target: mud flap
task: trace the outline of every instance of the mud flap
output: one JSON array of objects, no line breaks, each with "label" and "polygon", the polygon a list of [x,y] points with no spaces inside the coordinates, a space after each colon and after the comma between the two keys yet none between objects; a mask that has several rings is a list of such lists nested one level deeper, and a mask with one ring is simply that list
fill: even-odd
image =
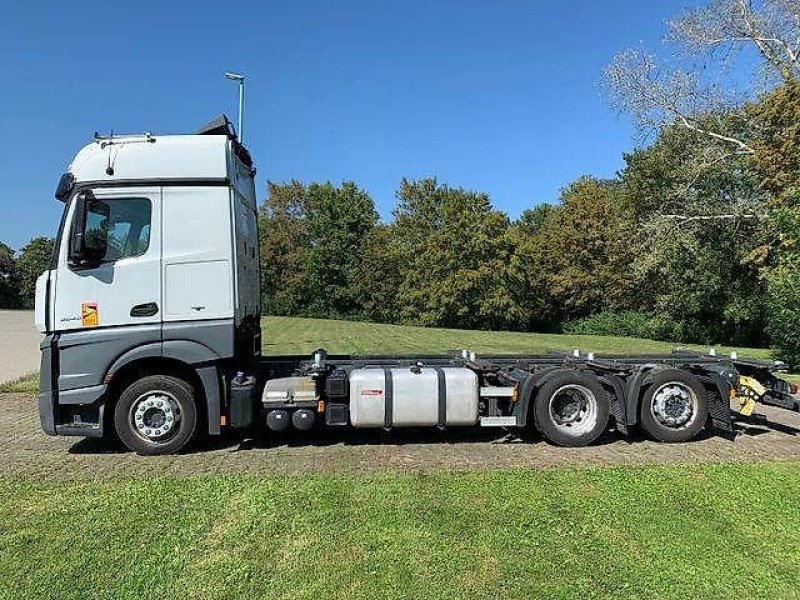
[{"label": "mud flap", "polygon": [[626,411],[625,390],[623,381],[620,377],[613,375],[601,377],[600,380],[604,387],[609,386],[613,388],[615,392],[606,394],[609,405],[609,411],[611,416],[614,420],[616,429],[623,435],[627,435],[629,429]]},{"label": "mud flap", "polygon": [[722,436],[728,439],[733,439],[735,436],[729,403],[728,399],[715,391],[707,392],[707,400],[709,408],[709,416],[713,429]]}]

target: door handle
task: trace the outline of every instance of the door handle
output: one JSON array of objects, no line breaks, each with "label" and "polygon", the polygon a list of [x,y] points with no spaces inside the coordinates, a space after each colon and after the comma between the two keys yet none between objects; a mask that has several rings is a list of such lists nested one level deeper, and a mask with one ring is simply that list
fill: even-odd
[{"label": "door handle", "polygon": [[130,311],[130,317],[145,317],[154,316],[158,311],[158,306],[155,302],[151,302],[133,306]]}]

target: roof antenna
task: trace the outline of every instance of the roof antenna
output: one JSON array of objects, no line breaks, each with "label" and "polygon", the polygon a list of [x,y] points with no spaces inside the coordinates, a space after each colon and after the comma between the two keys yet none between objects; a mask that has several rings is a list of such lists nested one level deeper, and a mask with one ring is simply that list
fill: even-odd
[{"label": "roof antenna", "polygon": [[245,75],[243,74],[232,72],[225,72],[224,74],[227,79],[239,82],[239,108],[237,134],[238,140],[242,145],[244,143],[243,128],[244,97],[244,91]]},{"label": "roof antenna", "polygon": [[[109,151],[107,165],[105,172],[107,176],[114,176],[114,169],[112,165],[111,158],[111,154],[113,150],[110,146]],[[109,140],[109,144],[113,144],[113,130],[111,130]]]}]

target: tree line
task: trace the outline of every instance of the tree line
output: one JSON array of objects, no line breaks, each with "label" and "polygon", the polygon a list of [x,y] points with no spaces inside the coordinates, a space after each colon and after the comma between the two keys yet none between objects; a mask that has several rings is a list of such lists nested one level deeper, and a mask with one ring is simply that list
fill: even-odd
[{"label": "tree line", "polygon": [[[530,207],[514,220],[494,207],[487,193],[449,186],[434,179],[401,180],[390,223],[381,223],[371,197],[351,181],[338,186],[328,183],[268,183],[268,195],[259,212],[263,310],[268,314],[357,319],[426,326],[638,336],[671,341],[759,346],[775,343],[784,357],[791,360],[795,349],[781,337],[784,331],[792,337],[791,320],[800,314],[800,294],[787,292],[784,286],[797,285],[797,272],[781,265],[786,253],[796,245],[800,228],[785,221],[787,214],[797,214],[796,198],[784,182],[800,191],[800,173],[797,169],[800,134],[787,144],[787,130],[800,122],[800,85],[780,87],[747,107],[763,138],[763,155],[740,157],[734,170],[722,164],[698,173],[696,163],[707,152],[694,133],[676,126],[664,127],[650,145],[625,155],[623,168],[614,179],[580,178],[564,188],[557,203]],[[770,204],[787,208],[777,217],[727,218],[721,213],[672,214],[671,198],[689,187],[697,203],[724,206],[730,197],[748,196]],[[780,189],[768,193],[767,188],[780,180]],[[798,121],[786,119],[787,111],[795,111]]]}]

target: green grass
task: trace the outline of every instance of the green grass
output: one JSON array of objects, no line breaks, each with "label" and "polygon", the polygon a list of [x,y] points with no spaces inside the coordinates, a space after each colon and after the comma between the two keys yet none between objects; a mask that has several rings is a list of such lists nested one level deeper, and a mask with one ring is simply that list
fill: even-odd
[{"label": "green grass", "polygon": [[[601,353],[640,353],[669,352],[680,344],[633,338],[461,330],[390,325],[359,322],[283,317],[267,317],[262,320],[263,351],[264,355],[287,354],[310,354],[317,348],[322,347],[332,354],[429,353],[467,348],[480,353],[542,353],[552,350],[572,350],[576,348]],[[739,348],[740,355],[768,360],[771,352],[767,349]],[[709,347],[684,345],[688,348],[707,351]],[[719,353],[731,352],[729,347],[716,347]]]},{"label": "green grass", "polygon": [[38,393],[39,383],[39,377],[37,373],[24,376],[18,379],[3,383],[0,383],[0,393],[23,393],[34,394]]},{"label": "green grass", "polygon": [[0,480],[0,597],[12,598],[365,598],[734,598],[796,598],[800,596],[800,464],[762,465],[618,468],[361,477],[200,477],[64,483]]}]

